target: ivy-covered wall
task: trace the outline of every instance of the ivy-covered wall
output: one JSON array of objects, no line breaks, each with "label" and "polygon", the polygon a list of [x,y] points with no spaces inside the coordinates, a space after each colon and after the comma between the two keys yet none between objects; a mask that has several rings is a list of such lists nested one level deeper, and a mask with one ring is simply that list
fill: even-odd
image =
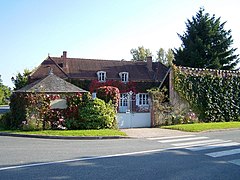
[{"label": "ivy-covered wall", "polygon": [[174,80],[174,88],[183,99],[187,100],[193,110],[198,114],[200,119],[205,122],[233,121],[240,121],[240,77],[238,71],[227,71],[213,70],[201,69],[185,68],[173,66]]}]

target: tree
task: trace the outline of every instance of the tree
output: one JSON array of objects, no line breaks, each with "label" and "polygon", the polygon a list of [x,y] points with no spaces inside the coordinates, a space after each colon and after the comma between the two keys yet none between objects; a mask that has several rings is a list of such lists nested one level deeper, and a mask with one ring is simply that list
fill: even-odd
[{"label": "tree", "polygon": [[158,61],[167,66],[171,65],[174,58],[174,55],[172,50],[170,49],[169,48],[167,52],[162,48],[160,48],[157,52],[157,61]]},{"label": "tree", "polygon": [[239,61],[238,55],[234,55],[235,49],[231,47],[233,40],[231,34],[231,30],[224,30],[224,26],[226,22],[222,23],[220,21],[220,17],[216,18],[214,14],[211,18],[209,13],[204,13],[204,8],[200,8],[195,17],[193,15],[192,20],[188,19],[186,23],[186,32],[182,35],[178,34],[178,35],[182,41],[182,45],[179,49],[175,49],[174,54],[175,58],[174,63],[177,65],[199,68],[226,69],[225,70],[235,69],[234,68]]},{"label": "tree", "polygon": [[0,76],[0,105],[3,105],[8,104],[8,100],[10,96],[11,92],[10,88],[4,85],[3,84],[1,78],[1,74]]},{"label": "tree", "polygon": [[162,48],[160,48],[157,52],[157,61],[158,61],[164,64],[167,64],[166,53],[164,49]]},{"label": "tree", "polygon": [[16,90],[20,89],[28,84],[28,77],[31,73],[31,71],[27,69],[24,69],[24,71],[22,75],[19,71],[14,79],[14,77],[11,78],[11,79],[13,83],[15,86],[14,90]]},{"label": "tree", "polygon": [[132,60],[135,61],[146,61],[146,57],[151,56],[152,56],[152,54],[149,49],[146,49],[142,46],[140,46],[136,49],[131,49],[130,52],[132,54],[133,58]]},{"label": "tree", "polygon": [[171,66],[174,60],[174,54],[172,50],[172,49],[169,48],[166,54],[166,58],[168,62],[168,65]]}]

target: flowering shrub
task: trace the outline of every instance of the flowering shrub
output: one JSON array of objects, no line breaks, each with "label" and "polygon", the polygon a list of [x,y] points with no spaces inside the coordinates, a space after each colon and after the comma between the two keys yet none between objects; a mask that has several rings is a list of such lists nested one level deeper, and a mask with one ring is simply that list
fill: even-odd
[{"label": "flowering shrub", "polygon": [[[116,112],[113,107],[112,103],[106,103],[102,100],[98,99],[92,101],[90,93],[86,93],[82,94],[81,93],[71,94],[60,94],[60,95],[40,93],[30,93],[28,94],[14,93],[12,97],[11,104],[11,114],[14,114],[3,123],[12,128],[20,128],[24,130],[30,130],[53,129],[65,129],[66,126],[69,129],[89,129],[112,128],[116,128]],[[50,102],[57,99],[66,99],[67,103],[67,109],[51,109]],[[115,93],[118,93],[117,89],[113,88]]]},{"label": "flowering shrub", "polygon": [[[67,94],[56,94],[34,93],[30,93],[26,94],[20,93],[13,93],[11,99],[10,108],[11,106],[12,117],[11,128],[22,128],[26,130],[53,129],[64,129],[65,123],[65,118],[78,118],[78,109],[82,102],[82,93],[71,94],[65,95]],[[51,109],[50,105],[51,101],[61,98],[66,99],[67,101],[67,109]]]},{"label": "flowering shrub", "polygon": [[120,93],[118,88],[111,86],[102,86],[104,87],[99,87],[97,90],[97,97],[103,100],[107,103],[109,103],[111,101],[115,108],[116,109],[117,109],[120,96]]},{"label": "flowering shrub", "polygon": [[81,97],[83,97],[81,93],[77,93],[73,95],[69,95],[66,97],[67,103],[66,118],[71,119],[77,119],[78,117],[78,109],[81,104],[82,104],[83,98]]}]

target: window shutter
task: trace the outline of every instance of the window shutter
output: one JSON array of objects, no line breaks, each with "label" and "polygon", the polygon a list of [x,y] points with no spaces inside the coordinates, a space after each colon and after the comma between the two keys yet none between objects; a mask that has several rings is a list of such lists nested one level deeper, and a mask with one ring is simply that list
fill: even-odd
[{"label": "window shutter", "polygon": [[139,94],[136,94],[136,105],[139,106]]}]

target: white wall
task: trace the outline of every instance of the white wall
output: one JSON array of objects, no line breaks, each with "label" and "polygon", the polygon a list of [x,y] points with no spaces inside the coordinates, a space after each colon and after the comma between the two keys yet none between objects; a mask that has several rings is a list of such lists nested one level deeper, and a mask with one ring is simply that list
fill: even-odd
[{"label": "white wall", "polygon": [[147,127],[151,127],[151,117],[150,113],[118,113],[117,116],[118,127],[121,129],[122,128],[134,128]]}]

